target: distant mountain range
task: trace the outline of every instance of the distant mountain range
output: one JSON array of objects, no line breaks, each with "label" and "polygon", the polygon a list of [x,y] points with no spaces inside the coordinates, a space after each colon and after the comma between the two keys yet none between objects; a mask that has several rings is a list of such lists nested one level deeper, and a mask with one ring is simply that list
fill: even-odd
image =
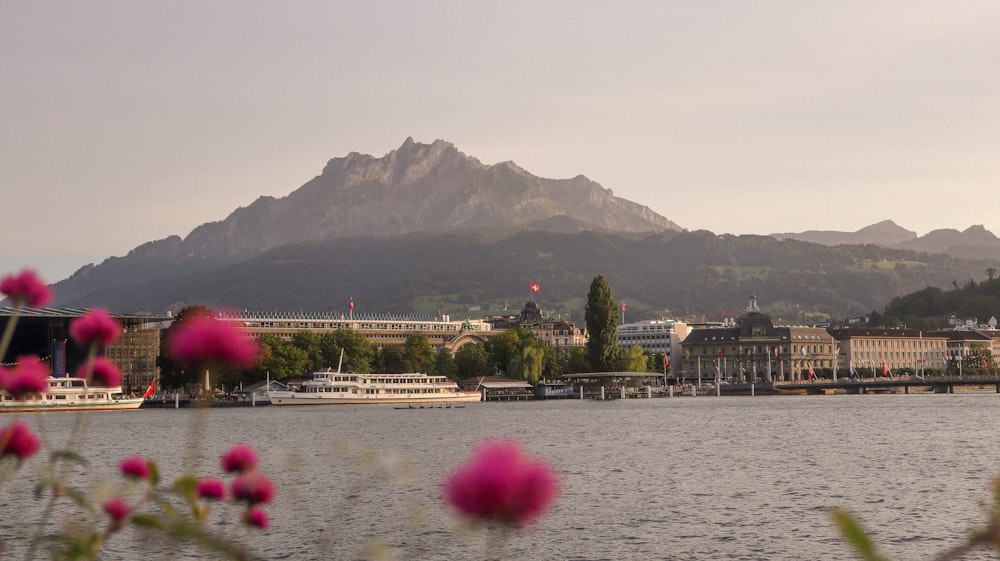
[{"label": "distant mountain range", "polygon": [[349,295],[379,312],[451,312],[500,306],[505,299],[520,300],[529,281],[543,283],[548,310],[579,311],[590,280],[600,273],[611,279],[617,294],[634,301],[632,318],[664,315],[664,308],[696,315],[724,311],[736,316],[747,295],[756,292],[762,305],[795,317],[833,317],[861,313],[884,306],[889,299],[928,286],[945,286],[981,275],[1000,252],[986,252],[997,239],[979,226],[951,236],[941,230],[920,238],[888,220],[855,232],[809,232],[768,236],[720,236],[704,231],[689,232],[645,206],[631,202],[583,176],[562,180],[538,178],[509,161],[486,166],[443,140],[424,145],[410,139],[381,158],[355,153],[329,161],[321,174],[283,198],[263,197],[221,220],[197,227],[185,238],[175,236],[141,245],[125,255],[81,268],[69,278],[54,285],[57,306],[104,307],[117,311],[157,313],[189,304],[282,311],[337,311]]},{"label": "distant mountain range", "polygon": [[1000,257],[1000,239],[981,225],[974,225],[963,231],[952,229],[942,229],[934,230],[923,236],[918,237],[916,232],[904,229],[889,219],[853,232],[825,231],[809,231],[797,233],[785,233],[771,234],[778,239],[791,239],[831,246],[872,244],[887,248],[902,249],[935,254],[944,254],[971,259],[996,260]]}]

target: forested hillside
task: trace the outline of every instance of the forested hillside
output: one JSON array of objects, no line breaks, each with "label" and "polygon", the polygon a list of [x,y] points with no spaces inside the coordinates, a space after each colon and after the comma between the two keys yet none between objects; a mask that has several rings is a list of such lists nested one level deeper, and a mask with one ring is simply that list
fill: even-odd
[{"label": "forested hillside", "polygon": [[763,310],[786,321],[819,322],[882,310],[891,299],[931,286],[942,287],[985,277],[986,263],[870,246],[828,246],[761,236],[716,235],[708,231],[644,234],[589,233],[526,232],[506,237],[466,235],[421,235],[387,238],[354,238],[282,246],[250,261],[221,270],[136,287],[103,290],[69,304],[79,306],[103,306],[120,312],[158,312],[188,304],[241,309],[346,313],[349,298],[353,298],[357,312],[375,312],[485,315],[505,306],[517,311],[528,296],[529,281],[542,285],[537,299],[545,312],[566,314],[579,322],[589,282],[599,273],[608,279],[616,298],[628,301],[628,320],[669,316],[714,319],[741,314],[749,295],[755,294]]}]

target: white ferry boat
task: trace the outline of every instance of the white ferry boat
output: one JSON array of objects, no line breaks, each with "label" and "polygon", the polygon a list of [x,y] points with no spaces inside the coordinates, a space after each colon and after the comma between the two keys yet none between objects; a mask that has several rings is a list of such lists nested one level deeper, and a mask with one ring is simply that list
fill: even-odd
[{"label": "white ferry boat", "polygon": [[417,406],[482,401],[479,391],[461,391],[455,382],[447,380],[445,376],[429,375],[418,373],[392,374],[366,374],[342,373],[330,370],[315,372],[312,379],[303,382],[299,391],[269,391],[271,405],[365,404],[407,404]]},{"label": "white ferry boat", "polygon": [[74,377],[48,377],[47,387],[43,393],[29,396],[25,400],[19,401],[5,391],[0,390],[0,413],[10,412],[54,411],[138,409],[144,400],[140,397],[129,398],[123,395],[121,387],[88,386],[85,379]]}]

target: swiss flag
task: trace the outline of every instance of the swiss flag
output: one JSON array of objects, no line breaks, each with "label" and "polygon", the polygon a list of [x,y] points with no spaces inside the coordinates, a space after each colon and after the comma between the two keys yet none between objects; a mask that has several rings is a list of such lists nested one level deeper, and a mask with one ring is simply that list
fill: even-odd
[{"label": "swiss flag", "polygon": [[667,368],[669,365],[669,360],[666,354],[664,354],[663,360],[663,364],[664,368]]},{"label": "swiss flag", "polygon": [[153,380],[146,391],[143,396],[144,399],[147,399],[154,395],[155,380]]},{"label": "swiss flag", "polygon": [[540,291],[540,285],[534,282],[531,282],[529,286],[531,291],[535,293],[539,293]]},{"label": "swiss flag", "polygon": [[626,310],[626,305],[624,301],[622,301],[621,306],[621,307],[623,314]]},{"label": "swiss flag", "polygon": [[354,309],[353,297],[350,297],[349,301],[349,305],[350,311],[353,311]]}]

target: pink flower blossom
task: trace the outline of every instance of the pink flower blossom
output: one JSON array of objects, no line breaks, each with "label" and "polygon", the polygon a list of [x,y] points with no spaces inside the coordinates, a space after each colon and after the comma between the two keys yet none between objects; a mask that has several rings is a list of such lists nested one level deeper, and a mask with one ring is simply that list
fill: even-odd
[{"label": "pink flower blossom", "polygon": [[260,508],[255,506],[248,509],[245,514],[245,520],[248,525],[256,527],[260,529],[265,530],[269,528],[269,518],[266,512]]},{"label": "pink flower blossom", "polygon": [[132,456],[120,461],[119,468],[122,474],[128,477],[145,480],[149,480],[151,476],[152,471],[147,460],[139,456]]},{"label": "pink flower blossom", "polygon": [[53,298],[51,289],[37,275],[33,270],[25,269],[18,274],[5,276],[0,282],[0,294],[11,299],[16,306],[45,307]]},{"label": "pink flower blossom", "polygon": [[177,331],[173,333],[168,342],[168,349],[172,357],[179,362],[188,364],[195,363],[218,362],[238,368],[249,368],[256,364],[259,354],[257,343],[229,322],[217,320],[207,315],[202,315],[184,321]]},{"label": "pink flower blossom", "polygon": [[108,359],[103,357],[96,357],[92,363],[84,363],[77,369],[77,377],[83,378],[87,378],[88,372],[88,364],[93,365],[89,372],[90,376],[91,384],[95,386],[116,387],[121,385],[122,375],[120,371],[114,363]]},{"label": "pink flower blossom", "polygon": [[223,470],[228,473],[235,472],[243,472],[251,470],[257,466],[257,455],[249,445],[241,443],[236,443],[221,457],[221,466]]},{"label": "pink flower blossom", "polygon": [[49,375],[48,367],[33,355],[23,355],[18,357],[16,366],[12,369],[7,370],[3,382],[3,388],[17,400],[23,400],[27,395],[43,393],[47,388],[47,379]]},{"label": "pink flower blossom", "polygon": [[18,421],[7,426],[0,430],[0,458],[7,456],[14,456],[21,460],[27,459],[37,453],[41,447],[40,441],[23,422]]},{"label": "pink flower blossom", "polygon": [[196,488],[196,492],[200,498],[221,500],[225,498],[225,485],[223,481],[215,478],[206,477],[198,481]]},{"label": "pink flower blossom", "polygon": [[269,503],[273,500],[275,493],[275,488],[272,482],[264,475],[255,471],[249,471],[238,476],[231,482],[231,490],[233,498],[238,501],[244,501],[252,505],[264,503]]},{"label": "pink flower blossom", "polygon": [[114,342],[121,334],[122,330],[119,324],[103,309],[93,309],[73,321],[70,326],[70,336],[79,346],[98,345],[105,347]]},{"label": "pink flower blossom", "polygon": [[448,477],[444,485],[444,497],[447,503],[463,515],[478,521],[495,521],[521,527],[533,521],[547,509],[558,492],[558,479],[550,467],[543,462],[527,456],[515,441],[493,441],[481,444],[471,459]]},{"label": "pink flower blossom", "polygon": [[114,522],[119,523],[127,517],[131,511],[131,507],[121,497],[115,497],[103,503],[102,508],[111,518]]}]

